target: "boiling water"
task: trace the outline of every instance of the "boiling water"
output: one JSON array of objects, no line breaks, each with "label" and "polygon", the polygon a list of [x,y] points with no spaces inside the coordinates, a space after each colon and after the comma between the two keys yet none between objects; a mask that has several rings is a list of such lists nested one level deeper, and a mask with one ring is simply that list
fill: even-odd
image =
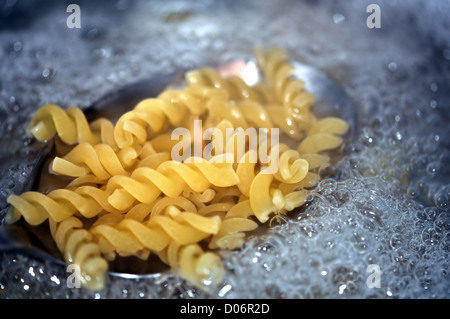
[{"label": "boiling water", "polygon": [[[23,192],[40,145],[25,135],[25,127],[36,109],[46,103],[85,107],[104,94],[127,84],[153,75],[251,57],[255,46],[277,46],[287,49],[295,59],[326,71],[345,88],[357,106],[358,123],[354,140],[346,146],[346,155],[336,166],[334,179],[323,180],[315,191],[314,198],[301,213],[270,229],[267,234],[251,238],[242,250],[223,253],[227,273],[224,285],[207,293],[196,290],[176,276],[168,273],[139,278],[107,277],[107,289],[96,293],[81,289],[71,289],[66,286],[67,272],[63,265],[10,252],[0,254],[0,294],[1,298],[27,296],[38,297],[105,298],[213,297],[234,298],[445,298],[450,296],[449,258],[450,248],[450,148],[449,142],[450,78],[449,3],[445,1],[380,1],[298,2],[226,1],[222,3],[170,1],[146,3],[120,0],[94,4],[81,1],[82,29],[68,29],[66,8],[56,1],[34,2],[28,7],[10,0],[2,9],[4,18],[0,24],[0,123],[1,149],[0,206],[2,219],[7,209],[6,199],[9,194]],[[375,2],[381,7],[381,29],[371,29],[366,26],[367,6]],[[379,268],[379,286],[370,285],[370,264]]]}]

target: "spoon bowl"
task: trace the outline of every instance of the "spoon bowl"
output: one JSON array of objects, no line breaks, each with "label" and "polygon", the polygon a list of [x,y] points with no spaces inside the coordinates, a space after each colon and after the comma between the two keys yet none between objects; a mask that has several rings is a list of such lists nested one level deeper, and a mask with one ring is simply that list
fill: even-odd
[{"label": "spoon bowl", "polygon": [[[168,86],[180,86],[184,84],[184,72],[173,74],[158,75],[151,78],[127,85],[120,89],[106,95],[95,102],[83,111],[90,122],[100,117],[108,118],[114,123],[122,114],[132,109],[139,102],[144,99],[157,96]],[[306,90],[313,94],[316,100],[313,110],[318,118],[333,116],[343,118],[349,125],[354,133],[356,122],[356,113],[352,101],[343,88],[334,80],[325,73],[313,67],[295,61],[291,61],[295,67],[294,76],[304,81],[306,85]],[[22,220],[12,225],[0,224],[0,252],[13,252],[22,253],[40,260],[46,260],[64,264],[62,257],[51,240],[47,222],[39,226],[29,226]],[[110,275],[125,278],[134,278],[156,276],[170,269],[154,256],[145,261],[135,257],[118,257],[115,261],[110,263]],[[246,61],[240,60],[218,67],[219,70],[228,70],[227,73],[239,76],[250,85],[260,80],[260,72],[253,61]],[[53,139],[47,143],[40,143],[42,146],[31,173],[25,191],[37,190],[41,174],[47,161],[54,152],[55,143]],[[352,133],[347,133],[350,139]],[[42,231],[46,227],[46,231]]]}]

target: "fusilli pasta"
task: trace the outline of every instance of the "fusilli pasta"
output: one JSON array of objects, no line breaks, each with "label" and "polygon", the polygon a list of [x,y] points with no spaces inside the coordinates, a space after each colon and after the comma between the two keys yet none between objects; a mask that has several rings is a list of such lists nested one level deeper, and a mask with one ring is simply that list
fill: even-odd
[{"label": "fusilli pasta", "polygon": [[[35,190],[8,197],[11,206],[6,219],[9,223],[22,218],[31,225],[39,225],[48,219],[51,233],[66,261],[80,266],[80,279],[86,287],[96,290],[103,288],[108,263],[118,256],[136,256],[145,260],[153,253],[179,274],[199,287],[220,282],[224,276],[224,268],[217,250],[241,248],[248,232],[305,204],[310,194],[308,190],[316,186],[320,178],[320,170],[331,164],[327,151],[339,148],[348,129],[346,122],[336,118],[317,119],[311,109],[315,97],[305,90],[305,83],[293,76],[294,68],[283,50],[256,50],[256,60],[265,77],[262,82],[251,86],[237,76],[225,77],[210,67],[186,73],[186,87],[167,89],[155,98],[145,99],[119,118],[114,125],[105,118],[89,123],[81,110],[73,107],[65,110],[55,105],[47,105],[38,110],[28,128],[29,133],[41,141],[58,136],[62,142],[73,147],[68,153],[54,157],[49,168],[51,174],[74,178],[64,187],[44,194]],[[170,132],[175,128],[184,128],[188,133],[199,131],[203,138],[212,142],[201,141],[202,153],[198,155],[195,137],[190,136],[182,148],[183,161],[173,160],[173,150],[178,143]],[[280,143],[273,128],[280,129],[287,141]],[[197,121],[203,121],[206,127],[198,129]],[[256,141],[250,138],[251,133],[256,135]],[[268,170],[275,163],[276,171]],[[244,138],[239,140],[240,132]]]}]

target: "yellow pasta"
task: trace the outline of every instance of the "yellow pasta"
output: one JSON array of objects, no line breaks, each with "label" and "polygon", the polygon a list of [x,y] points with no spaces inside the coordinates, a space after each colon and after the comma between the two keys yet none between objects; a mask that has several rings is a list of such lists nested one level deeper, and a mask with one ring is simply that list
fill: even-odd
[{"label": "yellow pasta", "polygon": [[[192,71],[187,74],[186,79],[189,84],[200,84],[204,86],[220,88],[227,92],[231,100],[235,102],[235,105],[229,103],[220,105],[214,100],[209,103],[209,113],[221,119],[228,119],[236,126],[247,128],[251,124],[256,127],[266,128],[273,127],[278,127],[291,137],[297,139],[302,138],[300,131],[290,113],[280,106],[282,105],[277,105],[274,100],[268,97],[272,93],[266,94],[271,89],[255,86],[253,87],[246,84],[241,78],[234,76],[224,78],[215,70],[211,68],[203,68],[203,69]],[[245,119],[249,124],[245,122],[236,122],[236,117]]]},{"label": "yellow pasta", "polygon": [[238,179],[235,172],[232,167],[232,163],[216,163],[199,158],[199,163],[195,163],[195,158],[192,158],[193,163],[182,163],[175,161],[167,161],[162,163],[157,170],[145,167],[139,167],[132,173],[130,177],[126,176],[117,175],[110,178],[106,187],[106,191],[111,194],[108,198],[109,203],[114,207],[120,210],[127,209],[131,203],[125,199],[133,198],[142,203],[148,203],[152,202],[162,193],[171,197],[175,197],[182,193],[186,186],[197,192],[202,192],[207,189],[212,185],[222,187],[226,187],[238,184]]},{"label": "yellow pasta", "polygon": [[336,118],[326,118],[319,121],[312,125],[308,132],[306,137],[301,143],[298,148],[298,151],[303,154],[312,154],[334,149],[342,145],[343,141],[341,135],[343,135],[347,132],[348,128],[348,124],[346,122]]},{"label": "yellow pasta", "polygon": [[[124,218],[104,220],[95,223],[91,229],[91,232],[101,239],[103,244],[101,246],[105,254],[117,253],[122,256],[127,256],[131,255],[148,257],[151,252],[161,255],[175,247],[179,248],[188,245],[194,244],[213,234],[218,232],[221,222],[220,218],[216,217],[204,217],[192,212],[182,212],[173,206],[168,206],[164,214],[151,215],[147,222],[142,222],[132,218]],[[183,257],[176,255],[171,257],[171,265],[174,263],[181,267],[181,271],[188,277],[192,277],[190,266],[186,265],[187,260],[178,265],[178,257]],[[202,266],[207,270],[212,265],[206,264]],[[217,260],[216,255],[212,255]],[[162,258],[167,262],[169,260]]]},{"label": "yellow pasta", "polygon": [[[6,217],[6,222],[14,222],[22,218],[31,225],[39,225],[48,219],[51,233],[66,262],[80,265],[79,278],[86,287],[95,290],[102,289],[108,264],[118,256],[135,256],[145,260],[152,254],[156,255],[174,271],[200,288],[223,281],[225,269],[216,251],[242,248],[247,235],[264,223],[285,218],[285,214],[305,204],[310,193],[308,189],[315,187],[320,179],[320,171],[331,163],[328,151],[339,148],[348,129],[348,123],[337,118],[317,119],[311,109],[315,98],[305,90],[305,83],[294,77],[294,67],[283,50],[256,50],[256,60],[264,76],[263,82],[250,86],[237,76],[225,77],[210,67],[186,73],[186,87],[167,89],[154,98],[145,99],[119,118],[114,125],[108,120],[102,118],[89,124],[81,109],[71,107],[65,110],[55,105],[47,105],[38,110],[28,128],[29,133],[41,141],[58,136],[62,142],[73,147],[64,155],[58,155],[50,162],[49,173],[73,178],[65,188],[55,189],[45,194],[35,191],[10,196],[7,201],[11,206]],[[192,135],[182,150],[183,161],[172,159],[172,152],[179,142],[172,137],[173,129],[180,128],[195,134],[199,120],[204,125],[200,130],[202,141],[198,144]],[[281,131],[286,142],[280,143],[275,128]],[[196,153],[198,145],[202,147],[201,154]]]},{"label": "yellow pasta", "polygon": [[69,183],[66,187],[68,189],[72,190],[78,187],[84,186],[88,186],[99,187],[107,182],[105,180],[101,180],[95,176],[91,174],[87,174],[76,178]]},{"label": "yellow pasta", "polygon": [[330,117],[329,117],[318,121],[312,125],[308,132],[307,131],[308,135],[311,135],[320,133],[324,133],[338,135],[345,135],[349,128],[348,124],[344,121],[338,118]]},{"label": "yellow pasta", "polygon": [[248,218],[253,215],[253,213],[249,200],[244,200],[229,207],[218,233],[213,236],[209,244],[209,248],[214,249],[218,248],[223,249],[234,249],[241,248],[244,242],[245,232],[254,230],[258,227],[258,223]]},{"label": "yellow pasta", "polygon": [[157,98],[152,98],[141,101],[132,111],[126,113],[120,117],[114,128],[114,134],[115,140],[120,148],[133,145],[136,139],[140,144],[145,143],[147,136],[147,125],[152,132],[160,132],[164,126],[167,119],[173,127],[182,123],[186,116],[190,113],[197,115],[201,115],[206,111],[205,102],[210,99],[221,100],[227,100],[227,95],[221,90],[199,86],[190,86],[180,91],[174,90],[170,90],[163,93]]},{"label": "yellow pasta", "polygon": [[181,276],[187,279],[192,283],[200,287],[204,287],[214,283],[216,284],[221,282],[224,276],[224,269],[220,257],[214,253],[210,252],[204,252],[202,248],[197,244],[181,245],[173,241],[166,249],[158,253],[158,256],[166,263],[174,269],[178,269]]},{"label": "yellow pasta", "polygon": [[301,80],[293,77],[295,68],[289,61],[286,52],[280,49],[264,50],[255,50],[256,59],[260,67],[263,71],[266,79],[273,87],[274,93],[280,103],[285,107],[287,114],[290,114],[292,119],[296,121],[299,126],[304,130],[308,130],[311,125],[316,121],[314,114],[310,112],[310,108],[314,103],[315,100],[313,95],[305,91],[305,83]]},{"label": "yellow pasta", "polygon": [[211,188],[207,189],[201,193],[195,192],[188,188],[187,188],[183,191],[183,195],[186,199],[187,198],[193,202],[196,206],[198,208],[204,207],[206,204],[216,198],[216,192],[215,190]]},{"label": "yellow pasta", "polygon": [[49,217],[56,221],[61,221],[68,217],[72,216],[73,214],[78,213],[85,217],[95,217],[100,211],[104,210],[115,214],[123,212],[110,205],[108,201],[108,195],[104,190],[91,186],[81,186],[73,190],[69,189],[57,189],[46,195],[33,191],[26,192],[20,195],[10,195],[6,201],[13,207],[8,211],[7,217],[7,221],[11,222],[15,222],[22,216],[30,225],[38,225],[45,221]]},{"label": "yellow pasta", "polygon": [[[105,119],[100,119],[89,125],[84,114],[79,108],[71,107],[65,110],[56,105],[49,104],[38,110],[34,116],[28,127],[28,132],[41,142],[52,138],[57,134],[63,142],[69,145],[86,142],[92,144],[103,142],[114,146],[114,142],[111,137],[113,126],[111,122]],[[99,130],[99,132],[94,132]]]},{"label": "yellow pasta", "polygon": [[102,256],[100,247],[95,237],[88,230],[84,229],[83,224],[78,218],[71,216],[58,223],[50,219],[50,231],[59,249],[62,253],[67,263],[78,265],[80,272],[74,272],[83,285],[93,290],[100,290],[104,285],[104,276],[108,268],[108,263]]},{"label": "yellow pasta", "polygon": [[272,85],[278,100],[282,102],[282,104],[298,110],[305,110],[312,106],[314,102],[314,96],[311,94],[305,91],[305,83],[301,80],[292,78],[295,67],[288,61],[288,57],[285,51],[278,49],[274,49],[265,51],[260,49],[255,51],[257,61],[264,73],[266,78]]},{"label": "yellow pasta", "polygon": [[301,158],[300,154],[296,151],[291,149],[283,143],[280,147],[280,153],[278,167],[278,171],[274,175],[275,178],[281,182],[288,183],[298,183],[304,179],[309,169],[309,163],[305,159]]},{"label": "yellow pasta", "polygon": [[73,148],[68,154],[61,158],[57,156],[50,165],[50,171],[56,174],[77,177],[91,173],[101,180],[105,180],[115,175],[129,175],[128,169],[132,168],[136,161],[138,154],[133,148],[123,149],[116,153],[112,147],[106,144],[99,144],[93,145],[86,143],[81,143]]},{"label": "yellow pasta", "polygon": [[219,74],[217,70],[208,67],[197,70],[191,71],[186,74],[186,80],[189,85],[200,85],[208,87],[213,87],[222,89],[226,91],[230,99],[235,101],[242,100],[252,100],[260,103],[264,102],[264,95],[258,92],[258,88],[252,87],[248,85],[240,78],[236,76],[232,76],[225,78]]}]

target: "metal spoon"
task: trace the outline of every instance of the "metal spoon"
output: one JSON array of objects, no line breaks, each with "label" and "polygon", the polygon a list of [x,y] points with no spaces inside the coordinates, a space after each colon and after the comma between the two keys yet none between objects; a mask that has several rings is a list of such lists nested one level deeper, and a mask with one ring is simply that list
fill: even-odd
[{"label": "metal spoon", "polygon": [[[320,118],[327,116],[339,117],[347,121],[354,132],[356,124],[356,113],[353,102],[342,87],[324,72],[310,66],[291,60],[296,70],[294,76],[305,81],[306,89],[315,96],[316,102],[313,108],[314,113]],[[158,75],[149,79],[130,84],[101,98],[95,102],[84,111],[87,118],[90,121],[101,116],[114,121],[118,119],[121,114],[132,109],[138,102],[146,98],[155,97],[170,85],[180,86],[183,82],[184,72],[174,74]],[[37,227],[32,227],[23,222],[19,222],[14,225],[0,225],[0,252],[12,251],[34,257],[40,260],[48,260],[63,264],[60,254],[51,243],[49,233],[41,230]],[[155,276],[167,270],[167,266],[155,260],[145,261],[132,257],[120,257],[111,264],[109,274],[123,278],[133,278]],[[44,164],[54,149],[54,141],[43,145],[32,171],[25,191],[36,190]],[[218,68],[223,69],[235,69],[234,74],[253,81],[260,79],[260,72],[253,61],[236,61]],[[351,138],[352,133],[348,133],[347,138]],[[241,66],[233,68],[233,64]],[[48,229],[48,224],[42,227]]]}]

